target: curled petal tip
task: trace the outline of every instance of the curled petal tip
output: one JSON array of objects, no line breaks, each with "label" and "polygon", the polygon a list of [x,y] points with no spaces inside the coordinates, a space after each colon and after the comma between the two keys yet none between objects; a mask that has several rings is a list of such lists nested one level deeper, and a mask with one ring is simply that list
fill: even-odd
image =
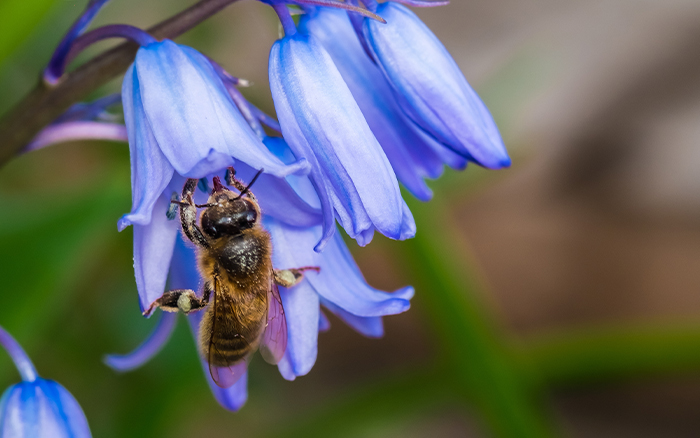
[{"label": "curled petal tip", "polygon": [[131,225],[131,221],[130,220],[126,218],[126,215],[120,219],[119,220],[117,226],[118,224],[118,231],[120,232],[127,228],[127,227]]},{"label": "curled petal tip", "polygon": [[335,227],[330,227],[328,232],[325,232],[321,239],[316,245],[314,248],[314,252],[320,253],[325,249],[327,245],[334,235],[335,233]]},{"label": "curled petal tip", "polygon": [[162,349],[169,339],[175,327],[177,314],[163,313],[157,325],[147,339],[133,351],[124,355],[111,354],[103,356],[103,362],[109,367],[118,372],[126,372],[140,367],[150,360]]}]

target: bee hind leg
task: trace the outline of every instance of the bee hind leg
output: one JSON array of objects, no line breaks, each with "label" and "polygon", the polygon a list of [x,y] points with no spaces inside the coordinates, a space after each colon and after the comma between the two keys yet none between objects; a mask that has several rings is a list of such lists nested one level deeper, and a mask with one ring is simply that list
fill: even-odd
[{"label": "bee hind leg", "polygon": [[156,308],[160,308],[164,311],[171,312],[181,312],[187,314],[200,310],[207,306],[209,299],[209,294],[205,292],[203,298],[198,298],[193,290],[185,289],[166,291],[160,298],[153,302],[147,310],[143,314],[146,316],[150,315]]},{"label": "bee hind leg", "polygon": [[288,288],[292,287],[299,283],[303,279],[304,275],[303,272],[311,270],[319,273],[321,268],[317,267],[304,267],[300,268],[281,270],[274,270],[274,281],[280,286]]}]

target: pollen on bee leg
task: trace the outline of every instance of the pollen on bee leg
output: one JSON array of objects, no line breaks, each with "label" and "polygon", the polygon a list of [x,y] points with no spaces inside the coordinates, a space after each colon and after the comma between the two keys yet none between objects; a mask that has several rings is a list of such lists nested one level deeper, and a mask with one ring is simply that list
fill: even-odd
[{"label": "pollen on bee leg", "polygon": [[320,268],[316,267],[306,267],[302,268],[281,270],[275,270],[274,275],[275,281],[278,285],[289,288],[294,286],[300,282],[303,278],[303,272],[307,270],[312,270],[320,273]]},{"label": "pollen on bee leg", "polygon": [[296,284],[297,280],[293,272],[289,270],[279,270],[274,273],[275,277],[275,281],[280,285],[284,287],[290,287]]},{"label": "pollen on bee leg", "polygon": [[197,299],[190,293],[183,293],[178,297],[177,304],[178,308],[184,313],[189,313],[192,309],[192,298]]}]

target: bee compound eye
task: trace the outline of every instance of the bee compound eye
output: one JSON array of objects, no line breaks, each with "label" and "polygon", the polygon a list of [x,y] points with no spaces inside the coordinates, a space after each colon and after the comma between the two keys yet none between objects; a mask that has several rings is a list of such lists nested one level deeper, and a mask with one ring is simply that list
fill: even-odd
[{"label": "bee compound eye", "polygon": [[220,231],[221,230],[217,229],[216,222],[211,216],[209,213],[209,209],[202,214],[201,223],[202,231],[209,236],[213,238],[217,238],[220,237]]}]

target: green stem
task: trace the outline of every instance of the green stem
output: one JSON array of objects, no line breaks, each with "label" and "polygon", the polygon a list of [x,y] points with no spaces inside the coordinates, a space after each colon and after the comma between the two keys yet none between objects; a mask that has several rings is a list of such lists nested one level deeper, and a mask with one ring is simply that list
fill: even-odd
[{"label": "green stem", "polygon": [[412,274],[417,293],[415,306],[421,306],[429,311],[437,336],[442,342],[447,367],[445,378],[450,381],[455,391],[475,404],[496,436],[507,437],[547,437],[553,434],[544,409],[541,394],[533,391],[530,377],[522,373],[523,369],[515,358],[509,341],[497,327],[491,316],[492,312],[479,300],[478,289],[473,282],[474,276],[465,262],[466,252],[456,227],[450,225],[449,210],[446,205],[434,200],[429,205],[413,203],[411,207],[419,231],[416,238],[404,244],[399,256]]},{"label": "green stem", "polygon": [[673,374],[691,372],[697,375],[700,370],[700,326],[696,325],[685,327],[603,327],[575,332],[563,332],[528,340],[522,350],[523,358],[539,375],[542,384],[550,386],[568,387],[652,377],[664,374]]},{"label": "green stem", "polygon": [[[48,86],[40,80],[36,87],[6,115],[0,121],[0,166],[5,164],[45,126],[54,120],[73,104],[82,99],[112,79],[125,71],[133,60],[138,47],[135,43],[125,43],[100,55],[68,74],[56,86]],[[189,8],[149,29],[149,33],[158,39],[175,38],[216,13],[237,0],[202,0]]]}]

